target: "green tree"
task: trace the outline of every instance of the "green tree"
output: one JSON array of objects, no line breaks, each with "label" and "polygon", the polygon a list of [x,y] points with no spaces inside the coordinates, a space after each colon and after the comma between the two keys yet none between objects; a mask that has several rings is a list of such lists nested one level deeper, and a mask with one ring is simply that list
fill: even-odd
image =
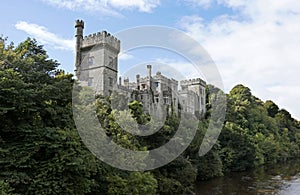
[{"label": "green tree", "polygon": [[[133,135],[122,128],[119,123],[138,129],[139,125],[152,124],[149,115],[143,113],[143,104],[137,101],[130,102],[120,94],[114,94],[110,97],[97,96],[95,102],[89,90],[83,87],[76,87],[72,98],[72,90],[75,82],[72,75],[58,69],[58,62],[48,58],[47,53],[35,40],[28,39],[16,46],[12,43],[8,45],[6,39],[0,37],[0,187],[0,192],[6,194],[181,194],[192,193],[196,178],[202,180],[223,175],[227,171],[240,171],[266,164],[270,164],[300,156],[300,122],[294,119],[288,111],[281,109],[271,101],[263,102],[252,95],[250,89],[242,85],[235,86],[227,96],[227,106],[226,120],[218,141],[214,147],[205,156],[199,157],[198,152],[210,120],[212,111],[212,105],[224,92],[213,86],[207,86],[207,113],[205,119],[198,121],[191,120],[183,115],[174,113],[174,107],[167,115],[166,121],[155,134],[147,137]],[[88,98],[87,102],[74,108],[85,113],[92,109],[96,111],[99,121],[107,136],[122,147],[132,150],[141,150],[154,149],[169,141],[175,134],[180,123],[186,130],[186,137],[190,136],[191,128],[198,124],[197,133],[190,147],[171,163],[152,171],[146,172],[130,172],[117,169],[103,163],[94,156],[83,144],[75,126],[72,109],[72,100]],[[96,136],[99,129],[86,123],[87,134]],[[214,125],[220,123],[222,116],[217,114]],[[224,105],[219,105],[215,108],[218,112],[224,110]],[[105,147],[99,140],[94,147]],[[121,155],[118,160],[126,161]],[[81,89],[83,93],[76,92]]]},{"label": "green tree", "polygon": [[72,75],[63,73],[63,71],[57,70],[58,63],[48,58],[45,50],[34,40],[28,39],[15,48],[13,44],[5,45],[5,39],[1,39],[0,44],[0,116],[0,123],[1,157],[0,161],[1,169],[0,178],[6,181],[14,190],[14,192],[24,194],[81,194],[89,192],[95,185],[91,177],[95,172],[96,168],[96,160],[92,154],[84,147],[76,130],[72,119],[71,94],[73,83]]},{"label": "green tree", "polygon": [[275,117],[275,116],[278,112],[279,111],[279,107],[273,102],[271,100],[267,100],[264,105],[267,110],[269,116],[274,117]]},{"label": "green tree", "polygon": [[131,172],[127,178],[123,178],[117,175],[108,177],[109,185],[108,194],[133,194],[131,195],[138,194],[156,194],[157,186],[158,185],[157,181],[153,175],[149,172],[142,173],[140,172]]}]

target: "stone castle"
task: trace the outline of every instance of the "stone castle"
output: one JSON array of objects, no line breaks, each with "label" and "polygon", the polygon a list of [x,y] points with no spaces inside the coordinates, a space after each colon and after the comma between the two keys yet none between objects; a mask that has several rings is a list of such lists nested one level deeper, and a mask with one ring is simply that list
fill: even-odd
[{"label": "stone castle", "polygon": [[97,94],[105,96],[109,96],[114,90],[124,94],[129,101],[137,100],[143,103],[143,108],[144,112],[153,113],[164,110],[173,108],[178,113],[180,108],[180,112],[189,113],[199,118],[203,116],[206,111],[205,103],[206,101],[206,82],[199,78],[179,81],[180,89],[179,89],[177,80],[165,76],[160,72],[158,72],[154,75],[152,75],[152,65],[147,65],[147,77],[142,77],[138,74],[135,82],[130,82],[128,78],[125,78],[122,83],[122,77],[118,77],[118,55],[120,51],[120,40],[105,31],[83,37],[84,22],[78,19],[75,23],[76,35],[76,47],[75,72],[78,79],[82,85],[93,87]]}]

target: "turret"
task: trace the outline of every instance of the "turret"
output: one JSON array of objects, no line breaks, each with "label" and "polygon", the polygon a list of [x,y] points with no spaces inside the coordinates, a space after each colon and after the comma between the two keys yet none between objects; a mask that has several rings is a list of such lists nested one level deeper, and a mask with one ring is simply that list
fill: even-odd
[{"label": "turret", "polygon": [[78,72],[76,72],[81,63],[81,55],[80,50],[83,38],[83,36],[84,22],[81,20],[76,20],[75,23],[76,32],[75,35],[76,40],[75,53],[76,57],[75,55],[75,69],[76,75],[80,73]]},{"label": "turret", "polygon": [[147,65],[147,74],[148,78],[151,78],[151,70],[152,66],[151,65]]},{"label": "turret", "polygon": [[152,88],[151,83],[152,83],[151,79],[152,81],[151,76],[151,70],[152,66],[151,65],[147,65],[147,76],[149,80],[148,81],[148,86],[149,88],[147,89],[151,89]]}]

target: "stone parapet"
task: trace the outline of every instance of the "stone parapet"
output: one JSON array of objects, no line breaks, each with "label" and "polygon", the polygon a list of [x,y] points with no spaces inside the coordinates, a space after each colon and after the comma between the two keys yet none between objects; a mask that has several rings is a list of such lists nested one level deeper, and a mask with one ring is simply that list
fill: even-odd
[{"label": "stone parapet", "polygon": [[180,85],[182,86],[197,85],[206,86],[206,82],[200,78],[195,78],[197,79],[192,79],[184,80],[180,81]]},{"label": "stone parapet", "polygon": [[91,47],[97,45],[107,45],[111,47],[118,52],[120,51],[120,40],[119,40],[115,37],[105,31],[101,31],[103,32],[100,32],[88,35],[83,38],[81,47],[83,48],[87,47]]}]

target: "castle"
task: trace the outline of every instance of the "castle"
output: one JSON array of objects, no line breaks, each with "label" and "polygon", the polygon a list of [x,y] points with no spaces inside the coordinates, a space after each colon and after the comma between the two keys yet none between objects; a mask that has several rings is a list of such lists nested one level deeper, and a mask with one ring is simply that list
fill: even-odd
[{"label": "castle", "polygon": [[178,113],[180,108],[180,112],[189,113],[194,115],[199,118],[203,117],[206,110],[205,104],[206,100],[206,82],[199,78],[180,81],[180,90],[178,87],[178,81],[172,78],[168,78],[158,71],[155,75],[152,75],[152,66],[147,64],[147,76],[143,78],[138,74],[135,82],[130,82],[128,78],[125,78],[122,83],[122,77],[118,77],[118,55],[120,51],[120,40],[105,31],[83,37],[84,22],[78,19],[75,23],[76,35],[75,33],[76,41],[75,74],[82,85],[93,87],[97,94],[105,96],[110,96],[114,90],[125,95],[128,101],[137,100],[143,103],[143,109],[145,112],[152,113],[172,108]]}]

